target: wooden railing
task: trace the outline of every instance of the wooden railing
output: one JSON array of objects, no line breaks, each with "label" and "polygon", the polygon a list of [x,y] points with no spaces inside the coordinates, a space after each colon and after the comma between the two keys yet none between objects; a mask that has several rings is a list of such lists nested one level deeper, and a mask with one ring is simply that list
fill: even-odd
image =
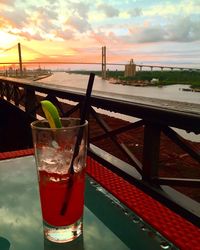
[{"label": "wooden railing", "polygon": [[[136,97],[126,101],[111,97],[104,97],[99,95],[95,95],[95,90],[91,100],[90,111],[87,118],[91,120],[90,127],[89,154],[97,160],[113,170],[151,195],[180,213],[195,224],[199,224],[199,208],[190,207],[191,203],[190,199],[186,200],[173,189],[170,189],[170,194],[163,190],[163,186],[182,186],[200,188],[200,178],[183,178],[159,177],[159,163],[161,131],[197,162],[200,163],[200,156],[199,151],[194,149],[191,143],[189,143],[173,130],[172,127],[182,129],[188,132],[193,132],[198,136],[200,133],[200,105],[184,103],[155,99],[142,98]],[[75,90],[59,87],[52,85],[20,79],[0,77],[0,97],[20,108],[24,107],[24,111],[31,117],[36,118],[37,114],[41,114],[41,110],[40,103],[41,99],[48,99],[55,103],[59,110],[62,116],[68,116],[76,114],[80,111],[84,96],[84,94]],[[140,161],[121,138],[120,135],[139,128],[142,127],[144,131],[143,141],[142,156]],[[109,111],[137,118],[136,122],[125,122],[123,126],[112,128],[106,123],[103,115],[98,112],[98,108]],[[116,150],[120,152],[118,157],[112,155],[112,152],[105,152],[104,147],[102,150],[100,140],[108,140],[115,145]],[[94,131],[98,125],[102,132],[97,134]],[[69,105],[66,101],[72,101],[75,103]],[[123,158],[119,158],[121,154]]]}]

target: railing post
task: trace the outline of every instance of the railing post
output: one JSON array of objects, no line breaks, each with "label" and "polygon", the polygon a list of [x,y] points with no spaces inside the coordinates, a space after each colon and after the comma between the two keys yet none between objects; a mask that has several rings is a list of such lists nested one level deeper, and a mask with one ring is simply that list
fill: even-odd
[{"label": "railing post", "polygon": [[18,101],[19,97],[19,90],[17,86],[14,86],[13,92],[14,90],[14,97],[13,95],[15,106],[17,106],[18,108],[19,104],[19,99]]},{"label": "railing post", "polygon": [[11,96],[10,91],[11,93],[11,88],[10,84],[7,83],[5,89],[6,87],[6,98],[9,102],[11,98]]},{"label": "railing post", "polygon": [[0,82],[0,95],[2,99],[4,95],[4,86],[1,80]]},{"label": "railing post", "polygon": [[36,118],[36,112],[35,108],[36,104],[36,98],[35,91],[34,89],[30,87],[26,87],[24,91],[25,91],[25,109],[26,113],[27,113]]},{"label": "railing post", "polygon": [[157,177],[158,175],[158,166],[160,147],[160,136],[161,130],[160,125],[149,122],[145,122],[144,133],[144,137],[143,156],[143,179],[146,181],[151,182],[152,178]]}]

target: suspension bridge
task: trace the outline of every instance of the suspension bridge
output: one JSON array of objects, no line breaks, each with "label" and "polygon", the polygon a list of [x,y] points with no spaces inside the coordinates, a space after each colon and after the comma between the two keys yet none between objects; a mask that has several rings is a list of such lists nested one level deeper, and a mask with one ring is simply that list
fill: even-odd
[{"label": "suspension bridge", "polygon": [[[124,66],[128,64],[126,63],[113,63],[107,62],[106,47],[107,46],[102,46],[102,51],[101,62],[95,62],[73,61],[58,61],[54,60],[54,62],[51,57],[35,50],[24,45],[22,47],[20,43],[18,43],[18,44],[4,50],[0,51],[0,58],[1,58],[5,59],[5,61],[0,60],[0,65],[6,66],[7,65],[19,65],[20,76],[21,75],[22,77],[23,71],[23,65],[57,65],[61,64],[76,65],[97,65],[101,66],[102,76],[102,78],[106,78],[106,73],[108,65],[109,66]],[[182,70],[191,71],[200,71],[200,69],[198,68],[194,68],[175,66],[157,65],[139,64],[135,64],[134,62],[135,68],[136,66],[137,71],[148,70],[152,71],[155,70],[161,70],[159,71],[168,70],[177,70],[184,71]],[[12,60],[8,61],[6,60],[11,56]],[[30,61],[30,57],[34,58],[34,61],[32,58]]]}]

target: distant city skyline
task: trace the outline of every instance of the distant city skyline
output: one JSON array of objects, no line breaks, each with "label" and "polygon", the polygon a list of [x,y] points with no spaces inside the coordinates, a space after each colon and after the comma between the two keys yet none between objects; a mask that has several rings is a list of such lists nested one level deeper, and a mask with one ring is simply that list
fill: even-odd
[{"label": "distant city skyline", "polygon": [[[137,64],[145,64],[174,65],[188,67],[200,68],[200,0],[170,0],[166,1],[136,0],[88,0],[72,1],[59,0],[55,1],[51,0],[0,0],[0,18],[1,24],[0,35],[1,39],[0,44],[0,62],[11,61],[17,60],[17,56],[16,52],[8,49],[20,42],[23,48],[23,60],[30,61],[70,61],[101,62],[101,46],[107,46],[107,61],[114,63],[124,63],[129,62],[132,57]],[[26,49],[28,47],[34,50]]]}]

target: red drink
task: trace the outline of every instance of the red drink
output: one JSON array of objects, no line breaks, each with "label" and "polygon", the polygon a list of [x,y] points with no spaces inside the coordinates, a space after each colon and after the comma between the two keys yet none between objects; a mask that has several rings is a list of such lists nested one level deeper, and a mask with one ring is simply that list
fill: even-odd
[{"label": "red drink", "polygon": [[[43,221],[44,234],[47,239],[53,242],[60,243],[64,243],[72,241],[82,235],[83,229],[83,223],[82,219],[83,215],[84,199],[85,173],[87,149],[88,127],[87,120],[82,126],[80,123],[80,119],[74,118],[61,118],[62,128],[50,128],[48,122],[45,120],[37,121],[32,123],[33,143],[34,141],[35,154],[39,185],[41,206]],[[72,175],[71,163],[73,166],[73,173]],[[82,141],[77,141],[79,137]]]},{"label": "red drink", "polygon": [[[74,223],[81,218],[83,214],[84,198],[85,173],[85,168],[81,172],[72,174],[70,178],[72,178],[72,185],[69,189],[68,181],[69,179],[69,174],[62,175],[64,174],[49,173],[43,170],[39,172],[39,183],[41,204],[42,212],[44,221],[48,224],[54,226],[66,226],[70,225]],[[61,215],[61,211],[64,201],[68,197],[68,202],[66,211],[64,215]]]}]

